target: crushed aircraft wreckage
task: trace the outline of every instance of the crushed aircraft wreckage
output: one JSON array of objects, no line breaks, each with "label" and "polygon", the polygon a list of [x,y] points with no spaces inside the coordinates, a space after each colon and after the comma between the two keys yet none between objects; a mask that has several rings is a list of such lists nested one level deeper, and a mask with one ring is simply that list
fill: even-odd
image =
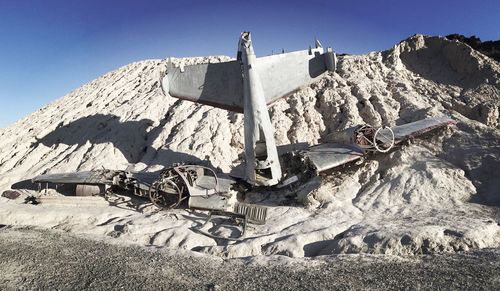
[{"label": "crushed aircraft wreckage", "polygon": [[[318,40],[314,49],[286,53],[256,58],[249,32],[243,32],[239,40],[237,59],[229,62],[174,67],[169,60],[166,73],[161,82],[165,95],[212,106],[244,114],[245,154],[245,174],[238,176],[232,176],[201,165],[177,164],[166,168],[154,179],[144,174],[117,170],[97,170],[85,172],[40,175],[32,179],[33,183],[76,184],[76,196],[86,196],[104,194],[112,188],[127,190],[138,196],[149,198],[153,204],[162,209],[176,208],[186,199],[188,208],[210,211],[206,223],[215,215],[229,216],[242,223],[242,237],[245,232],[247,222],[259,224],[265,223],[267,212],[266,206],[243,203],[237,200],[237,194],[253,187],[268,187],[274,189],[301,184],[320,173],[362,158],[373,152],[387,153],[396,145],[432,130],[457,123],[448,117],[430,118],[398,126],[376,128],[369,125],[359,125],[340,132],[331,133],[324,138],[321,144],[310,146],[306,144],[291,145],[289,150],[282,146],[276,146],[273,128],[267,108],[274,102],[291,94],[303,86],[312,83],[326,71],[336,71],[336,54],[329,47],[325,52]],[[213,237],[217,237],[202,230],[203,226],[195,230]]]}]

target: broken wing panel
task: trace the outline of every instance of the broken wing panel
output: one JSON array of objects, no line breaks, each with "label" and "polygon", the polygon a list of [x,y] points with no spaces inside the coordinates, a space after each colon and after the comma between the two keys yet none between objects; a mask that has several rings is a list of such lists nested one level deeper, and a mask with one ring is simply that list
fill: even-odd
[{"label": "broken wing panel", "polygon": [[45,183],[68,184],[112,184],[113,180],[112,179],[117,172],[113,171],[104,170],[100,171],[90,171],[67,173],[51,174],[41,175],[37,176],[32,179],[32,182],[37,183]]},{"label": "broken wing panel", "polygon": [[268,105],[276,101],[281,98],[289,95],[303,86],[310,84],[319,76],[327,70],[326,57],[321,48],[310,50],[306,50],[287,53],[257,58],[255,62],[255,67],[258,72],[266,100]]},{"label": "broken wing panel", "polygon": [[391,128],[394,133],[394,137],[396,142],[400,142],[409,138],[412,138],[430,131],[434,129],[457,123],[453,119],[446,117],[438,117],[436,118],[430,118],[421,120],[398,126],[393,127]]},{"label": "broken wing panel", "polygon": [[162,82],[164,91],[174,97],[237,112],[243,112],[243,84],[241,68],[239,61],[232,61],[221,63],[213,63],[187,66],[183,68],[168,68],[168,71]]},{"label": "broken wing panel", "polygon": [[315,167],[317,172],[321,172],[350,162],[358,159],[364,156],[365,152],[359,147],[354,145],[334,144],[327,143],[311,147],[303,153]]}]

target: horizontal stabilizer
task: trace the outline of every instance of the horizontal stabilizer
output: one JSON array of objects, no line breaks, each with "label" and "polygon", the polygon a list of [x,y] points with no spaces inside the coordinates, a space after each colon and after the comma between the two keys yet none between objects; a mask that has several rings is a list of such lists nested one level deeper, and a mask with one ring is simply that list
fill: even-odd
[{"label": "horizontal stabilizer", "polygon": [[[239,61],[232,61],[228,62],[194,65],[176,68],[172,67],[167,68],[167,74],[162,81],[163,91],[174,97],[237,112],[243,113],[243,82],[241,65]],[[257,70],[268,106],[279,99],[290,95],[301,87],[309,84],[331,67],[334,60],[334,54],[330,49],[327,53],[323,53],[323,48],[315,48],[317,49],[299,51],[257,58],[251,69]]]},{"label": "horizontal stabilizer", "polygon": [[267,105],[269,105],[276,101],[293,93],[302,87],[312,83],[327,70],[327,57],[333,52],[328,52],[324,55],[322,47],[317,49],[297,51],[293,52],[257,58],[255,66],[258,72],[265,96]]},{"label": "horizontal stabilizer", "polygon": [[189,66],[181,68],[167,68],[168,72],[162,82],[164,91],[174,97],[237,112],[243,112],[243,84],[241,68],[239,61],[229,61],[231,62],[202,64]]}]

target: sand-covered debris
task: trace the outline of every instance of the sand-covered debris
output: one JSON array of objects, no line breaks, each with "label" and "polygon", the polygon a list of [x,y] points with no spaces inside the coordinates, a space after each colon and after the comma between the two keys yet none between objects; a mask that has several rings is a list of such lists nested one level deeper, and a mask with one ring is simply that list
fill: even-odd
[{"label": "sand-covered debris", "polygon": [[[360,165],[351,165],[323,175],[318,188],[298,202],[290,198],[276,199],[273,195],[287,198],[287,193],[249,193],[247,199],[270,205],[267,225],[253,227],[244,241],[236,242],[215,240],[192,231],[190,227],[203,221],[207,213],[180,209],[161,213],[146,201],[120,196],[107,198],[111,203],[72,205],[24,204],[22,199],[0,198],[0,224],[31,225],[59,229],[115,242],[187,249],[228,257],[280,254],[296,257],[341,253],[382,253],[402,255],[500,246],[500,229],[497,209],[500,205],[500,181],[497,170],[500,166],[500,64],[458,41],[416,35],[383,52],[340,57],[337,73],[326,74],[315,83],[276,103],[270,110],[278,144],[305,142],[316,144],[327,134],[361,123],[375,125],[399,125],[427,117],[447,115],[457,119],[457,126],[403,146],[387,155],[372,156]],[[160,87],[160,78],[167,62],[161,60],[149,60],[130,64],[98,78],[6,128],[0,130],[0,192],[13,189],[24,196],[38,193],[29,189],[27,180],[39,174],[87,170],[100,168],[155,172],[177,161],[204,162],[228,172],[243,159],[243,115],[164,96]],[[228,57],[186,58],[187,64],[226,61]]]}]

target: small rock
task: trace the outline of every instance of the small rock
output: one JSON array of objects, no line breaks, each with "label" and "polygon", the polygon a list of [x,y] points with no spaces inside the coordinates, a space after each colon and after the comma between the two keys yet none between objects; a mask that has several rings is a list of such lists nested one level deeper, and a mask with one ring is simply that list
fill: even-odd
[{"label": "small rock", "polygon": [[2,197],[4,197],[10,199],[16,199],[20,196],[22,195],[19,192],[11,190],[7,190],[2,193]]}]

